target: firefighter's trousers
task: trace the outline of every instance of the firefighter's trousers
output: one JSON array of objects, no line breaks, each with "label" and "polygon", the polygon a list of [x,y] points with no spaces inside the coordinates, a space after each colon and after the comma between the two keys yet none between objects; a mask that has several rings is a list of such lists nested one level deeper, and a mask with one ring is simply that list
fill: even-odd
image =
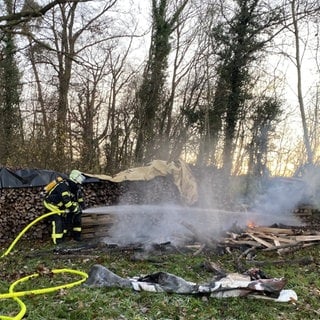
[{"label": "firefighter's trousers", "polygon": [[[79,241],[81,240],[81,233],[82,229],[81,222],[81,212],[77,213],[72,213],[68,212],[70,213],[65,213],[52,215],[50,220],[51,226],[51,237],[54,244],[58,244],[62,242],[64,238],[70,230],[72,236],[74,240]],[[51,211],[55,211],[60,210],[57,206],[44,202],[45,207]]]}]

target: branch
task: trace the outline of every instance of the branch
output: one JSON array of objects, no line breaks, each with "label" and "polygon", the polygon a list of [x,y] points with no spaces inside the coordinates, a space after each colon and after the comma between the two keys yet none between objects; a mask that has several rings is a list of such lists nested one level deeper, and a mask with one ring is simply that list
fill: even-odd
[{"label": "branch", "polygon": [[[44,15],[50,10],[57,5],[62,4],[76,2],[88,2],[92,0],[52,0],[54,1],[50,1],[47,5],[31,10],[24,10],[20,12],[7,15],[0,16],[0,22],[5,21],[8,23],[10,22],[14,22],[16,24],[24,22],[29,19],[34,18],[40,17]],[[5,25],[0,26],[4,28]]]}]

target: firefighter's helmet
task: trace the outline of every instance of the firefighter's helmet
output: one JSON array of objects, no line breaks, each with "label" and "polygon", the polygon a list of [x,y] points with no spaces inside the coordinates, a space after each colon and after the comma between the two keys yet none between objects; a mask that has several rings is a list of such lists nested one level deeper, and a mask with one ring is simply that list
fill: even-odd
[{"label": "firefighter's helmet", "polygon": [[85,178],[80,171],[76,170],[72,170],[69,176],[69,179],[78,184],[82,184],[85,179]]}]

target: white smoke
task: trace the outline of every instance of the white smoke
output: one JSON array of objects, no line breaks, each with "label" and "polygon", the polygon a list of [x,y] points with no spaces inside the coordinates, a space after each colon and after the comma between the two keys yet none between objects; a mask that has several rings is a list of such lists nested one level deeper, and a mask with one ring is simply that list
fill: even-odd
[{"label": "white smoke", "polygon": [[[108,214],[113,217],[113,223],[106,233],[105,242],[120,245],[137,244],[142,244],[146,246],[153,244],[170,243],[177,246],[192,242],[196,242],[212,244],[219,240],[228,231],[234,228],[245,228],[249,222],[259,223],[266,222],[266,216],[252,212],[234,212],[210,209],[204,209],[171,205],[119,205],[94,208],[85,210],[86,213]],[[284,221],[282,216],[270,218],[270,223],[281,223],[288,222],[288,217]],[[291,223],[298,223],[293,218]]]},{"label": "white smoke", "polygon": [[258,212],[271,219],[276,219],[280,216],[284,220],[287,218],[293,218],[295,217],[293,213],[295,209],[305,205],[311,206],[316,209],[319,208],[320,174],[319,170],[309,168],[302,177],[296,178],[273,178],[268,180],[268,184],[264,188],[264,192],[256,197],[252,205],[253,210]]},{"label": "white smoke", "polygon": [[[216,209],[212,206],[208,206],[209,209],[182,206],[170,204],[150,205],[118,205],[87,209],[86,213],[106,214],[112,216],[112,224],[105,233],[105,242],[122,245],[139,243],[145,245],[165,243],[169,242],[175,245],[180,245],[190,242],[213,243],[220,240],[226,231],[236,228],[245,228],[250,223],[261,226],[268,226],[276,224],[282,224],[288,226],[299,226],[304,224],[292,211],[301,203],[308,203],[316,206],[320,200],[318,196],[320,188],[320,172],[309,171],[301,178],[271,178],[263,188],[264,192],[257,193],[255,199],[247,206],[247,210],[242,209],[237,212]],[[212,189],[205,188],[209,200]]]}]

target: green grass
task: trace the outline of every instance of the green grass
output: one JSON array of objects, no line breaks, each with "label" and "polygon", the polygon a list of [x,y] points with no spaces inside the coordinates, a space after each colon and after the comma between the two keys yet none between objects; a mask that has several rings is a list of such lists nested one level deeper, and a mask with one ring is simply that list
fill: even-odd
[{"label": "green grass", "polygon": [[[257,252],[256,261],[264,262],[260,269],[270,277],[285,277],[288,282],[285,289],[294,289],[298,296],[297,304],[285,303],[248,298],[233,298],[217,299],[175,294],[142,292],[135,292],[127,289],[111,288],[90,288],[83,286],[79,286],[42,295],[26,296],[22,298],[27,307],[26,319],[39,320],[72,319],[76,320],[87,319],[126,319],[130,320],[155,319],[163,320],[168,319],[186,320],[193,319],[223,319],[227,320],[270,319],[319,319],[320,311],[320,303],[319,256],[320,246],[315,246],[280,256],[275,252],[269,253]],[[204,261],[213,261],[229,272],[237,272],[238,265],[237,260],[242,252],[234,251],[230,254],[218,255],[212,250],[204,251],[196,256],[191,253],[159,253],[154,252],[145,259],[131,259],[135,252],[129,251],[119,252],[96,248],[75,254],[61,255],[54,254],[52,245],[46,242],[30,244],[23,242],[18,244],[10,254],[0,260],[0,293],[6,293],[11,283],[24,276],[43,270],[66,268],[75,269],[88,272],[93,264],[100,263],[122,277],[143,275],[159,271],[169,272],[188,280],[203,283],[211,279],[214,275],[202,267]],[[67,274],[53,276],[44,272],[41,276],[31,281],[20,284],[16,290],[28,290],[56,285],[73,281],[75,277]],[[19,306],[12,300],[2,300],[0,302],[0,315],[13,316],[19,312]],[[256,266],[254,262],[242,260],[242,268],[247,269]],[[297,261],[305,257],[312,257],[312,262],[306,265]],[[284,260],[283,263],[274,263],[280,259]],[[1,253],[7,248],[3,247]]]}]

